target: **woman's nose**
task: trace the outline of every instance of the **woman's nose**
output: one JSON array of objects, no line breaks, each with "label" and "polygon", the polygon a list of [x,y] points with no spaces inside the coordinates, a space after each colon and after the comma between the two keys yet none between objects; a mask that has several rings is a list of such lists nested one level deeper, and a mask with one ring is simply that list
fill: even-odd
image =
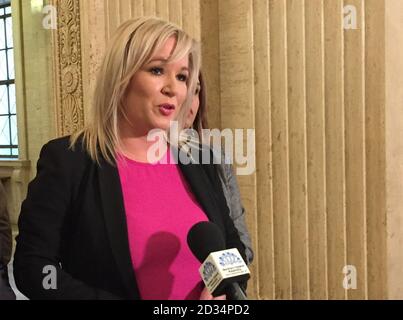
[{"label": "woman's nose", "polygon": [[164,85],[161,91],[164,95],[166,95],[170,97],[175,96],[177,93],[177,86],[174,80],[168,80]]}]

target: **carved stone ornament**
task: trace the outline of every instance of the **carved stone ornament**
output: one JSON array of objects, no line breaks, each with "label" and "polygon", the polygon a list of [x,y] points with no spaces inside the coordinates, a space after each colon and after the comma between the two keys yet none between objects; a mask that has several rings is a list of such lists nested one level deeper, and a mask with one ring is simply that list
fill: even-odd
[{"label": "carved stone ornament", "polygon": [[79,0],[58,0],[54,2],[57,6],[57,19],[56,42],[57,52],[58,90],[58,109],[57,113],[58,119],[58,135],[68,135],[82,128],[84,124],[83,95],[82,82],[81,41],[80,34],[80,7]]}]

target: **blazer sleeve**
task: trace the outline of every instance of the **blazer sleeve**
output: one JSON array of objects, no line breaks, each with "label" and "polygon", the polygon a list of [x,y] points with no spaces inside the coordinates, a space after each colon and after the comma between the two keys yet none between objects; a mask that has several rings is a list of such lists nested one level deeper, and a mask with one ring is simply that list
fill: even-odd
[{"label": "blazer sleeve", "polygon": [[230,216],[228,207],[227,202],[224,195],[222,185],[220,180],[218,176],[218,171],[215,164],[211,164],[207,165],[203,165],[204,169],[210,180],[214,189],[214,195],[220,208],[221,217],[225,228],[225,232],[226,248],[237,248],[240,253],[245,261],[247,261],[246,252],[246,248],[240,238],[238,231],[235,226],[233,221]]},{"label": "blazer sleeve", "polygon": [[[74,278],[63,269],[60,263],[60,255],[63,225],[71,204],[73,185],[77,175],[74,171],[74,167],[80,159],[74,156],[78,153],[68,149],[67,138],[62,144],[60,139],[49,142],[42,148],[37,165],[37,175],[28,187],[27,197],[23,202],[18,224],[19,228],[19,234],[16,239],[17,243],[14,259],[14,275],[16,284],[19,290],[30,299],[119,299],[115,295],[92,287]],[[56,280],[51,287],[45,283],[52,284],[52,275],[55,275]],[[55,273],[49,273],[49,267],[55,271]]]},{"label": "blazer sleeve", "polygon": [[229,208],[229,213],[239,234],[241,240],[246,247],[246,251],[247,263],[250,264],[253,260],[254,255],[252,247],[251,239],[247,228],[245,218],[245,210],[242,204],[240,192],[236,177],[233,171],[232,165],[223,163],[223,164],[217,166],[219,174],[227,204]]},{"label": "blazer sleeve", "polygon": [[[246,263],[248,261],[245,244],[241,241],[239,233],[236,227],[235,227],[233,219],[230,217],[228,204],[225,198],[224,193],[221,182],[218,175],[218,171],[216,165],[210,166],[208,175],[209,175],[215,189],[215,193],[217,200],[221,207],[222,217],[224,222],[226,239],[226,248],[237,248],[243,259]],[[248,279],[239,283],[245,292],[246,291]],[[231,292],[227,292],[227,298],[230,300],[237,300]]]}]

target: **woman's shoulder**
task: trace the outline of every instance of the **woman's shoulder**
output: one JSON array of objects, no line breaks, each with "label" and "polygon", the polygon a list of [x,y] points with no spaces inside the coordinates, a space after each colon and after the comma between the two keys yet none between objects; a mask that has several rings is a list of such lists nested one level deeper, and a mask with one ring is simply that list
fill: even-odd
[{"label": "woman's shoulder", "polygon": [[52,158],[55,160],[59,160],[65,164],[69,165],[86,160],[89,157],[86,151],[82,142],[82,138],[80,137],[74,141],[73,145],[71,141],[71,136],[70,135],[57,138],[53,139],[47,142],[42,148],[40,154],[40,158]]},{"label": "woman's shoulder", "polygon": [[[71,144],[71,135],[67,135],[65,136],[64,136],[52,139],[48,141],[45,145],[45,146],[49,146],[54,148],[58,148],[62,150],[65,149],[69,149],[69,148]],[[76,144],[82,141],[82,137],[79,137],[76,142]]]}]

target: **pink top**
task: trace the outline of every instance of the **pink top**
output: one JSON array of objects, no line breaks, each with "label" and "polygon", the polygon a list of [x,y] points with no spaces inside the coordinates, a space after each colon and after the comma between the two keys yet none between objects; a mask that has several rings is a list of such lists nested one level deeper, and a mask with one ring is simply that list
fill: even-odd
[{"label": "pink top", "polygon": [[[158,163],[154,164],[142,163],[120,156],[117,162],[123,194],[127,222],[129,242],[131,257],[140,294],[142,299],[158,299],[162,300],[171,299],[179,300],[188,299],[199,299],[203,286],[199,272],[200,262],[194,257],[187,244],[187,234],[189,230],[196,222],[209,220],[197,202],[176,164],[168,164]],[[169,163],[166,158],[159,162]]]}]

